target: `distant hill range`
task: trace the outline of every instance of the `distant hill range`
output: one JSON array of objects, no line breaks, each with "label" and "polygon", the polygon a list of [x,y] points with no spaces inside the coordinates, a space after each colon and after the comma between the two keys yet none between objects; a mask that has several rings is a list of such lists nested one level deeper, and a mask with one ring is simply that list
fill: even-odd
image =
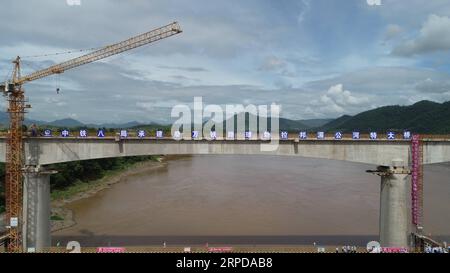
[{"label": "distant hill range", "polygon": [[409,106],[386,106],[367,111],[354,116],[349,116],[345,115],[334,120],[320,127],[322,130],[333,131],[339,130],[346,131],[359,130],[364,131],[377,130],[375,131],[398,130],[410,130],[413,132],[422,133],[445,134],[450,133],[450,101],[443,103],[437,103],[429,101],[421,101]]},{"label": "distant hill range", "polygon": [[[70,118],[64,118],[66,119],[61,119],[49,122],[45,121],[35,120],[29,119],[25,119],[24,124],[28,126],[32,124],[36,124],[40,126],[58,127],[73,128],[81,127],[98,128],[130,128],[142,125],[142,123],[135,121],[124,123],[114,123],[92,124],[86,124],[74,119]],[[9,120],[8,114],[4,112],[0,112],[0,126],[3,128],[7,127]]]},{"label": "distant hill range", "polygon": [[[373,131],[402,130],[408,130],[419,133],[445,134],[450,133],[450,101],[443,103],[439,103],[428,101],[421,101],[409,106],[386,106],[363,112],[354,116],[344,115],[335,119],[319,119],[295,120],[280,118],[280,129],[292,131],[307,130],[339,131],[348,132],[355,130],[359,130],[363,132]],[[67,118],[50,122],[25,119],[24,125],[29,125],[33,123],[41,126],[75,128],[79,127],[100,128],[142,128],[144,129],[161,127],[166,128],[171,126],[164,124],[143,124],[135,121],[123,123],[86,124],[71,118]],[[4,129],[8,123],[8,114],[0,111],[0,123]]]}]

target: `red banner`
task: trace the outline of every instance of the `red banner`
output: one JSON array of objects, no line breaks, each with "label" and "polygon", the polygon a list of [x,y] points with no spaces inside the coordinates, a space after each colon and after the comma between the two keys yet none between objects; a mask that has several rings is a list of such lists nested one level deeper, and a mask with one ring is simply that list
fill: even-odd
[{"label": "red banner", "polygon": [[97,253],[123,253],[125,252],[125,248],[121,247],[98,247],[97,249]]},{"label": "red banner", "polygon": [[408,249],[407,248],[395,247],[382,247],[381,249],[381,253],[408,253]]},{"label": "red banner", "polygon": [[227,252],[232,252],[233,248],[231,247],[209,247],[208,250],[208,252],[222,252],[220,253]]},{"label": "red banner", "polygon": [[411,213],[412,223],[417,226],[419,223],[419,214],[420,208],[419,199],[420,195],[419,191],[420,183],[420,166],[421,162],[420,153],[420,135],[413,135],[412,140],[412,150],[411,148],[412,155],[411,188]]}]

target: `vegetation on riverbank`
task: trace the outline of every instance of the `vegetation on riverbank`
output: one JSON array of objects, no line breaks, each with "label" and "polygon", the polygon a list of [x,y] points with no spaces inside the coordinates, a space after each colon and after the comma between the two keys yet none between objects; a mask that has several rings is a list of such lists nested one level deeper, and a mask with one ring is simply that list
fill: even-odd
[{"label": "vegetation on riverbank", "polygon": [[[108,158],[55,164],[47,166],[48,169],[58,171],[58,173],[51,176],[50,180],[52,192],[52,199],[57,200],[67,198],[79,193],[85,192],[95,187],[94,182],[100,180],[107,179],[140,162],[149,161],[159,161],[159,156],[138,156],[136,157]],[[5,163],[0,163],[0,186],[0,213],[4,211],[5,207],[4,191],[5,167]]]},{"label": "vegetation on riverbank", "polygon": [[116,158],[93,160],[73,162],[59,164],[52,166],[52,169],[58,170],[58,173],[51,176],[51,187],[52,189],[51,196],[53,200],[67,199],[77,194],[89,191],[95,188],[99,184],[119,174],[125,170],[140,162],[149,161],[158,161],[160,157],[154,156],[141,156],[137,157]]}]

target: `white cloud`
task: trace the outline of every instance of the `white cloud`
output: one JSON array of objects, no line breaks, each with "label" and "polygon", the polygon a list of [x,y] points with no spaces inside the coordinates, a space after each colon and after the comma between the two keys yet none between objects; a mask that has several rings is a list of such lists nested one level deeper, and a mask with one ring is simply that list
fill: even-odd
[{"label": "white cloud", "polygon": [[353,95],[350,91],[344,89],[343,84],[337,84],[329,88],[327,92],[320,97],[320,101],[324,104],[326,108],[331,109],[338,113],[345,113],[347,108],[369,103],[369,98],[365,96],[357,96]]},{"label": "white cloud", "polygon": [[310,0],[301,0],[301,10],[297,18],[299,24],[303,22],[306,15],[310,9]]},{"label": "white cloud", "polygon": [[155,100],[156,101],[137,102],[136,105],[138,108],[147,111],[153,111],[159,108],[165,108],[170,109],[177,105],[193,104],[191,102],[187,103],[181,101],[175,100],[167,100],[163,101]]},{"label": "white cloud", "polygon": [[[403,95],[408,95],[418,91],[423,91],[423,89],[418,90],[418,84],[429,78],[438,83],[442,84],[450,81],[450,76],[449,74],[429,69],[417,69],[405,67],[369,67],[371,68],[362,69],[358,71],[343,74],[339,76],[324,80],[312,82],[307,85],[308,89],[315,90],[322,90],[338,83],[341,83],[351,90],[357,90],[361,93],[379,96],[389,96],[391,101],[392,102]],[[434,99],[430,97],[429,99]]]},{"label": "white cloud", "polygon": [[370,6],[380,6],[382,4],[381,0],[366,0],[367,4]]},{"label": "white cloud", "polygon": [[440,16],[433,14],[431,14],[423,25],[418,36],[415,39],[406,41],[406,42],[394,48],[392,52],[395,55],[406,56],[410,56],[418,54],[429,53],[439,51],[445,51],[450,50],[450,18],[446,16]]},{"label": "white cloud", "polygon": [[417,84],[415,88],[419,91],[423,92],[424,93],[435,93],[437,94],[442,93],[446,93],[450,92],[450,79],[438,79],[426,78],[425,80],[421,81]]},{"label": "white cloud", "polygon": [[265,58],[261,66],[260,65],[260,70],[267,71],[272,71],[281,69],[285,67],[286,67],[286,63],[281,59],[277,57],[273,56],[270,56]]},{"label": "white cloud", "polygon": [[52,97],[46,97],[45,100],[46,103],[53,105],[60,106],[64,106],[68,104],[65,101],[61,101],[60,99]]},{"label": "white cloud", "polygon": [[390,40],[395,38],[399,36],[398,35],[404,31],[403,28],[398,25],[394,24],[389,24],[386,28],[384,36],[384,40]]}]

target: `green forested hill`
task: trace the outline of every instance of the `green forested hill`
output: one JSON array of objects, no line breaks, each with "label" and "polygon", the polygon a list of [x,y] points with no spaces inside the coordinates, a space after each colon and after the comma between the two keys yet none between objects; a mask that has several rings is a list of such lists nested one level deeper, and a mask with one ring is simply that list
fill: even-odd
[{"label": "green forested hill", "polygon": [[407,129],[417,133],[436,134],[445,134],[450,133],[450,101],[441,104],[429,101],[422,101],[410,106],[388,106],[366,111],[352,117],[344,116],[325,125],[322,129],[329,130],[338,130],[349,131],[357,129],[363,131],[370,130],[383,131],[392,129],[397,130]]}]

